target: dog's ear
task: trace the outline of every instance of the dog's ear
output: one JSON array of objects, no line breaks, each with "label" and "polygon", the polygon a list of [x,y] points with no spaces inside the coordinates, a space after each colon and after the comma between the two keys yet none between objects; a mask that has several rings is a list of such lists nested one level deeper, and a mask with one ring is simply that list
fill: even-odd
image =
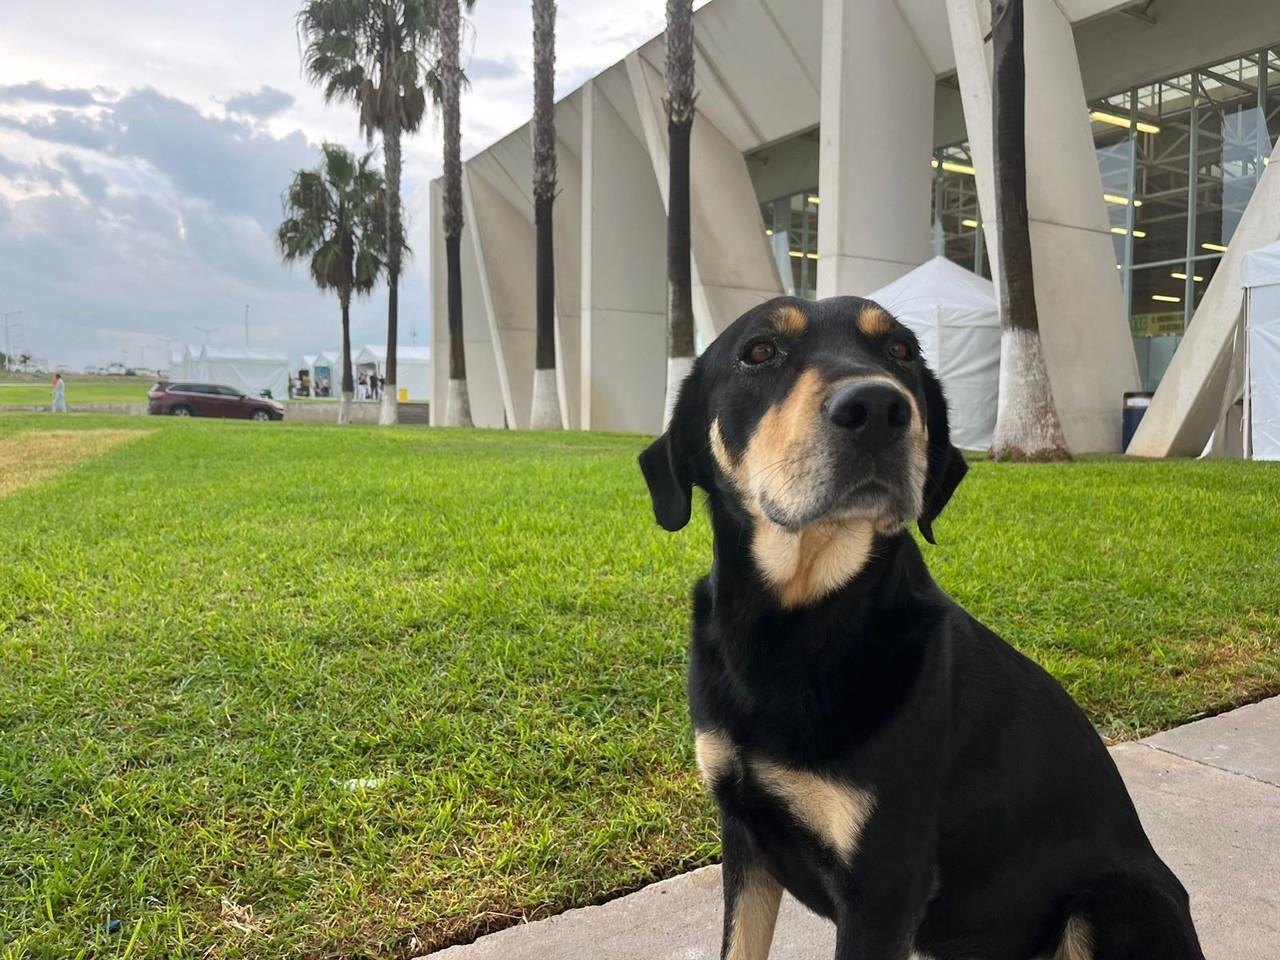
[{"label": "dog's ear", "polygon": [[924,490],[922,511],[917,524],[925,540],[936,545],[932,527],[933,522],[940,514],[968,470],[967,464],[961,452],[950,443],[947,405],[940,383],[926,366],[923,370],[923,383],[927,412],[928,445],[927,454],[927,473]]},{"label": "dog's ear", "polygon": [[639,463],[650,492],[655,518],[662,527],[672,532],[682,529],[690,521],[692,505],[692,490],[695,479],[694,455],[690,445],[694,437],[699,436],[698,423],[702,418],[698,375],[696,365],[681,387],[667,430],[639,455]]}]

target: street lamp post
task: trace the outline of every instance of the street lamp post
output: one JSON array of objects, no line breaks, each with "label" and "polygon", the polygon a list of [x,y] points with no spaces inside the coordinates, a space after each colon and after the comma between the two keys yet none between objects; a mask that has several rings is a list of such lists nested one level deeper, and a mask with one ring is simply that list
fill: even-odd
[{"label": "street lamp post", "polygon": [[12,357],[11,330],[12,327],[20,327],[22,324],[10,324],[10,318],[19,315],[23,312],[19,310],[17,311],[0,312],[0,317],[3,317],[5,329],[5,348],[6,366],[12,365],[13,361]]}]

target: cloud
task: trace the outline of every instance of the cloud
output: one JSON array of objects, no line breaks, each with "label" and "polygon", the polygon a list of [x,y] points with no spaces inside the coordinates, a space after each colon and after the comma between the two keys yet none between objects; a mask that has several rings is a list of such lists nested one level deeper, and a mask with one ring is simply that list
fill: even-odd
[{"label": "cloud", "polygon": [[505,80],[520,76],[523,72],[512,58],[496,59],[481,57],[473,57],[465,69],[466,76],[471,81],[496,80]]},{"label": "cloud", "polygon": [[[0,126],[17,130],[37,140],[74,147],[125,160],[141,160],[183,193],[208,201],[216,210],[253,216],[266,226],[280,219],[279,198],[294,170],[318,163],[318,151],[299,130],[279,137],[237,118],[206,116],[193,105],[148,88],[134,90],[90,113],[61,109],[23,119],[0,114]],[[107,188],[80,169],[62,165],[83,194],[100,198]]]},{"label": "cloud", "polygon": [[101,119],[77,111],[60,109],[50,114],[32,116],[26,119],[0,114],[0,127],[5,127],[22,132],[35,139],[89,149],[101,149],[107,146],[113,137],[109,124]]},{"label": "cloud", "polygon": [[63,153],[57,157],[59,165],[79,191],[86,199],[98,202],[105,200],[108,190],[108,182],[106,176],[86,170],[84,166],[73,154]]},{"label": "cloud", "polygon": [[226,101],[225,106],[228,113],[248,116],[264,120],[279,113],[292,106],[297,100],[292,94],[263,84],[256,92],[241,92]]},{"label": "cloud", "polygon": [[22,102],[50,104],[67,107],[87,107],[99,103],[99,94],[108,95],[112,92],[101,87],[94,90],[79,88],[52,88],[38,81],[31,81],[22,84],[0,85],[0,103]]}]

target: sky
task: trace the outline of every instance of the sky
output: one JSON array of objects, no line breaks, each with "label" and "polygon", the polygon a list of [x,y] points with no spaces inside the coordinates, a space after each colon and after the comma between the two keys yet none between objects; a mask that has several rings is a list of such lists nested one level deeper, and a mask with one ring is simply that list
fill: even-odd
[{"label": "sky", "polygon": [[[316,166],[324,140],[367,150],[351,106],[325,103],[302,76],[294,19],[300,0],[78,0],[44,0],[7,19],[0,36],[0,313],[11,312],[9,335],[13,350],[74,368],[117,361],[154,368],[187,343],[243,347],[247,306],[249,346],[297,355],[335,346],[341,334],[337,301],[313,288],[304,265],[284,267],[273,245],[282,192],[296,169]],[[472,83],[462,102],[463,158],[526,122],[531,110],[531,25],[529,0],[479,0],[464,29],[462,63]],[[662,30],[664,0],[560,0],[557,29],[557,96],[563,95]],[[434,115],[405,145],[404,198],[413,255],[401,280],[399,343],[429,344],[428,183],[440,173],[440,124]],[[386,342],[386,287],[352,305],[353,344]],[[0,350],[5,350],[5,330],[0,316]]]}]

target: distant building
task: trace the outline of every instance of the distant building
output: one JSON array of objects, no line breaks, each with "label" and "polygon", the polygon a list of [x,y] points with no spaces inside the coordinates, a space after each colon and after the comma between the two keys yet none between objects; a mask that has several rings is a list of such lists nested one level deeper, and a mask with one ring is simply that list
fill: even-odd
[{"label": "distant building", "polygon": [[[1280,204],[1266,201],[1276,188],[1259,189],[1280,133],[1280,12],[1274,0],[1026,0],[1028,187],[1039,309],[1052,382],[1069,443],[1077,452],[1119,449],[1122,393],[1158,385],[1220,266],[1226,265],[1208,312],[1239,311],[1238,259],[1242,251],[1280,236]],[[867,294],[938,254],[989,277],[993,236],[988,0],[712,0],[695,13],[698,107],[692,146],[694,308],[699,343],[705,345],[747,307],[776,295]],[[666,348],[664,40],[658,36],[583,84],[557,104],[559,188],[554,217],[560,393],[570,427],[655,432],[661,427]],[[464,163],[462,264],[467,368],[474,420],[486,426],[528,425],[534,356],[534,240],[529,127],[523,125]],[[432,186],[433,386],[432,417],[442,419],[448,381],[445,264],[438,179]]]}]

